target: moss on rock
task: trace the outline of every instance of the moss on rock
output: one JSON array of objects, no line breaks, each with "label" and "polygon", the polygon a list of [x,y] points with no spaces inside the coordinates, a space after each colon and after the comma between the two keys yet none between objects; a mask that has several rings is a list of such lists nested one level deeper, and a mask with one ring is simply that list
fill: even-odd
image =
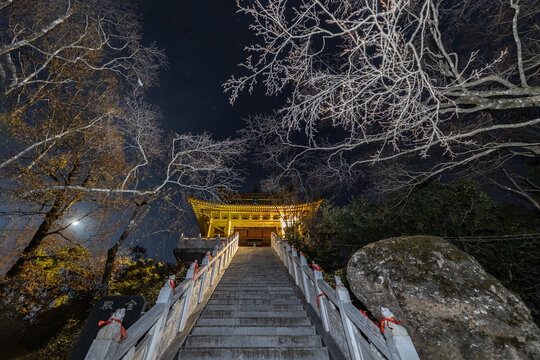
[{"label": "moss on rock", "polygon": [[386,239],[368,245],[357,251],[351,258],[347,267],[347,278],[354,293],[376,316],[380,315],[380,306],[388,307],[400,321],[404,321],[421,358],[474,359],[487,359],[528,358],[540,352],[540,331],[533,321],[529,310],[517,295],[508,290],[496,279],[487,273],[474,258],[439,237],[419,235]]}]

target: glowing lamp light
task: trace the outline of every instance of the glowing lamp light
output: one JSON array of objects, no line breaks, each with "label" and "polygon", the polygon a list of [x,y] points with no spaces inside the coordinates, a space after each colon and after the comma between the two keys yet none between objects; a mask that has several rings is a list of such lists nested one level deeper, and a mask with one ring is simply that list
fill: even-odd
[{"label": "glowing lamp light", "polygon": [[80,224],[80,221],[74,221],[70,224],[76,226]]}]

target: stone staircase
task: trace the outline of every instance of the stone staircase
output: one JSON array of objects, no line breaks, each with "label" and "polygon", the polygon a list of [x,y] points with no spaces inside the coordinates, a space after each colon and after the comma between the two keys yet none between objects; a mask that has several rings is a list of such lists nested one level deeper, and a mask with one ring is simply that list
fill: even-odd
[{"label": "stone staircase", "polygon": [[178,353],[180,359],[308,359],[312,360],[329,359],[327,348],[323,344],[304,308],[301,301],[296,295],[289,279],[270,248],[240,247],[208,302],[197,322]]}]

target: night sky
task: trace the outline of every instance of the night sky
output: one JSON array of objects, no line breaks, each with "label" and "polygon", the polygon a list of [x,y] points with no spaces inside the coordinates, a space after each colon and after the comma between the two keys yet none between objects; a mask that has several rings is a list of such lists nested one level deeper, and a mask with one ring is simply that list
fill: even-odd
[{"label": "night sky", "polygon": [[[283,100],[275,97],[266,97],[261,86],[252,96],[245,92],[232,107],[228,101],[228,95],[223,92],[222,84],[233,74],[239,75],[243,71],[237,65],[245,60],[244,47],[254,41],[254,34],[248,29],[250,18],[242,14],[236,14],[236,0],[221,0],[217,1],[199,0],[192,1],[166,0],[157,1],[143,0],[135,0],[143,20],[144,43],[156,42],[158,47],[165,50],[169,61],[169,69],[161,72],[159,85],[152,88],[148,91],[149,100],[160,107],[164,117],[163,125],[166,129],[181,133],[191,132],[198,133],[205,131],[211,133],[217,138],[234,137],[237,131],[242,127],[244,118],[251,114],[271,112]],[[260,171],[247,161],[243,166],[250,174],[243,186],[244,190],[250,190],[260,179]]]}]

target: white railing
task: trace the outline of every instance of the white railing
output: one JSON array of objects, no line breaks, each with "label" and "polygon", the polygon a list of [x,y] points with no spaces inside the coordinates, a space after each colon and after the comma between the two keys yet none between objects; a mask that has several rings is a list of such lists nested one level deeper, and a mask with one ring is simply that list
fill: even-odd
[{"label": "white railing", "polygon": [[346,358],[354,360],[373,359],[408,360],[419,360],[417,352],[405,328],[397,324],[393,314],[386,308],[381,308],[386,324],[382,326],[372,321],[362,312],[352,305],[348,291],[343,285],[339,276],[335,276],[335,290],[323,279],[322,270],[316,263],[312,264],[313,270],[307,265],[307,261],[303,253],[298,254],[295,248],[276,235],[272,234],[271,246],[279,258],[288,270],[290,275],[301,290],[305,297],[306,302],[310,304],[317,314],[327,334],[332,338]]},{"label": "white railing", "polygon": [[208,251],[199,268],[197,261],[191,264],[184,281],[175,285],[174,275],[170,277],[160,292],[156,304],[126,331],[125,336],[122,336],[121,322],[125,313],[124,309],[117,310],[111,317],[108,324],[101,328],[96,338],[93,342],[85,359],[90,360],[132,360],[136,359],[147,360],[155,360],[165,351],[176,335],[185,330],[186,321],[203,299],[207,299],[217,284],[238,249],[238,235],[237,233],[228,238],[221,238],[222,242],[216,246],[212,253]]}]

